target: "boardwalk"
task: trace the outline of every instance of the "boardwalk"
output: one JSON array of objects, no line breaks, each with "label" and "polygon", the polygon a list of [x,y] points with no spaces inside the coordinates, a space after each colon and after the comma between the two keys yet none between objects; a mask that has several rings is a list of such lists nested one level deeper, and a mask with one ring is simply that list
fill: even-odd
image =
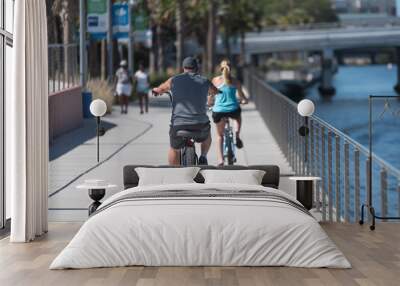
[{"label": "boardwalk", "polygon": [[[152,99],[149,114],[140,115],[136,105],[131,105],[128,115],[120,115],[118,107],[114,107],[113,113],[104,118],[104,123],[107,129],[105,136],[101,137],[101,164],[97,166],[96,157],[96,144],[94,120],[86,120],[82,128],[56,139],[51,149],[50,173],[49,184],[49,210],[50,220],[66,220],[81,221],[87,217],[87,206],[91,203],[86,191],[78,190],[74,188],[85,179],[104,179],[120,186],[113,191],[107,192],[107,196],[122,189],[122,169],[125,164],[167,164],[167,152],[169,144],[168,130],[169,126],[170,104],[166,97],[158,99]],[[238,164],[246,165],[257,164],[275,164],[280,166],[282,175],[293,173],[275,141],[252,103],[243,107],[243,129],[242,136],[245,146],[242,150],[238,150]],[[209,154],[209,164],[216,164],[216,153],[214,143]],[[293,191],[293,187],[283,178],[281,187],[289,191]]]}]

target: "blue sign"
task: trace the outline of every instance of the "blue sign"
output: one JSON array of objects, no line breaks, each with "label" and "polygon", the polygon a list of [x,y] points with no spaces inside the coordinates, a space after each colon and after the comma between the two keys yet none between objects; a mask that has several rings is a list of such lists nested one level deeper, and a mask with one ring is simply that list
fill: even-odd
[{"label": "blue sign", "polygon": [[98,27],[101,25],[99,23],[101,20],[99,15],[88,15],[87,19],[87,23],[88,29],[90,36],[91,39],[100,40],[106,38],[106,31],[105,31]]},{"label": "blue sign", "polygon": [[114,39],[118,39],[129,38],[129,7],[128,3],[114,3],[112,7],[112,19],[113,33],[113,37]]}]

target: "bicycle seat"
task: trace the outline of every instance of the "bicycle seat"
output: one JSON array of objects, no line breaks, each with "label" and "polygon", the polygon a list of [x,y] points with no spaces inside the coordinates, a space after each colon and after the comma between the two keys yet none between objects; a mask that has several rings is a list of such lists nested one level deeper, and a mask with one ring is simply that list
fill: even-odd
[{"label": "bicycle seat", "polygon": [[178,130],[176,133],[177,136],[180,137],[189,139],[190,138],[195,139],[200,138],[204,138],[204,137],[206,133],[205,131],[201,131],[185,130]]}]

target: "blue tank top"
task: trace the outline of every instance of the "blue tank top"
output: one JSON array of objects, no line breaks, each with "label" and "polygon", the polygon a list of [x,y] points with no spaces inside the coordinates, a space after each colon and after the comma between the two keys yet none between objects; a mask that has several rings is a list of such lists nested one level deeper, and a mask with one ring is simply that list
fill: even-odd
[{"label": "blue tank top", "polygon": [[236,95],[237,88],[233,86],[224,83],[217,88],[223,93],[217,94],[213,108],[214,113],[215,112],[224,112],[222,113],[232,112],[238,109],[239,108],[239,104]]}]

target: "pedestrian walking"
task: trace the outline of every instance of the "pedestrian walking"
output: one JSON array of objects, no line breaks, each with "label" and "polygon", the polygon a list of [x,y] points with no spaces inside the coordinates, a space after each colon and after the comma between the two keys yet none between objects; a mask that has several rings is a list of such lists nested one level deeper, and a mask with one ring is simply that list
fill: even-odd
[{"label": "pedestrian walking", "polygon": [[143,114],[145,109],[146,114],[148,111],[149,95],[148,97],[149,89],[149,79],[148,75],[145,71],[143,63],[139,63],[139,70],[135,73],[134,77],[135,81],[136,93],[138,97],[139,101],[140,110],[140,114]]},{"label": "pedestrian walking", "polygon": [[116,73],[115,88],[115,93],[118,97],[119,102],[121,106],[121,114],[127,114],[128,111],[129,97],[131,95],[132,89],[132,78],[130,73],[128,70],[127,65],[127,61],[123,59],[120,63],[120,67],[117,71]]}]

